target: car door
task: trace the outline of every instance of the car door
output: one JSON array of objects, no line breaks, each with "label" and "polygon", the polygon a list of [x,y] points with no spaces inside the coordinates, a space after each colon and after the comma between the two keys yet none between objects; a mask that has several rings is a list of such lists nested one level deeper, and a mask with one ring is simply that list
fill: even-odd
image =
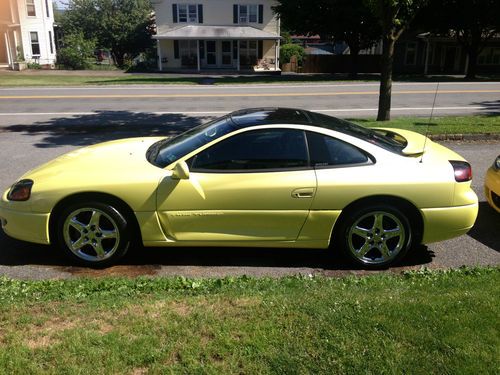
[{"label": "car door", "polygon": [[178,241],[292,241],[296,239],[306,219],[316,191],[316,179],[314,171],[309,165],[306,137],[302,130],[279,128],[266,128],[246,131],[225,139],[200,152],[186,162],[190,169],[189,179],[174,180],[168,176],[160,183],[157,195],[158,213],[162,227],[169,238]]}]

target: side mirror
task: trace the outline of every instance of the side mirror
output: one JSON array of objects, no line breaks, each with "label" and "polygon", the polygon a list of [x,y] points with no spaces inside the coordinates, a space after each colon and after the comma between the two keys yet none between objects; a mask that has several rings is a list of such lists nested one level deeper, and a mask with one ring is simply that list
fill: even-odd
[{"label": "side mirror", "polygon": [[181,162],[176,163],[172,171],[172,179],[189,179],[190,171],[189,173],[189,168],[185,161],[179,161]]}]

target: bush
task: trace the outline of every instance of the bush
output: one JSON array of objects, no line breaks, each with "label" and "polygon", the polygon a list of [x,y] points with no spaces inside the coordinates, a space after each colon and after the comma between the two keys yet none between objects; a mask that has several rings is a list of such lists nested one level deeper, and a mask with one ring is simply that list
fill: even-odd
[{"label": "bush", "polygon": [[85,39],[82,33],[65,35],[63,39],[63,48],[59,49],[57,56],[57,62],[65,68],[74,69],[86,69],[90,67],[91,63],[88,59],[90,58],[94,59],[95,40],[91,39]]},{"label": "bush", "polygon": [[41,69],[41,65],[40,64],[36,62],[31,62],[33,63],[28,63],[27,65],[28,69]]},{"label": "bush", "polygon": [[289,63],[292,56],[296,56],[298,65],[302,65],[302,62],[305,55],[305,51],[303,47],[297,44],[287,43],[289,44],[283,44],[280,49],[280,57],[281,63]]}]

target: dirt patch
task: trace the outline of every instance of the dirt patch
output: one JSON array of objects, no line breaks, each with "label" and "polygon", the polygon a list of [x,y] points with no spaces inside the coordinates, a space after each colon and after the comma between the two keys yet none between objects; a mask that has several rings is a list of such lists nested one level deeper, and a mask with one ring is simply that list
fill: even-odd
[{"label": "dirt patch", "polygon": [[112,276],[127,277],[133,278],[141,276],[152,276],[156,275],[161,268],[159,265],[120,265],[116,266],[100,269],[80,267],[63,267],[63,271],[70,273],[75,276],[96,278],[101,277],[108,277]]}]

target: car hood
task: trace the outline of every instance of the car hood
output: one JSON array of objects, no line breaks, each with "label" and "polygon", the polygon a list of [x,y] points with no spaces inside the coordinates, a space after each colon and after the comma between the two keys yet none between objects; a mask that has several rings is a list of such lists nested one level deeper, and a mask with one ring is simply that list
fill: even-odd
[{"label": "car hood", "polygon": [[36,180],[42,180],[47,178],[60,177],[63,175],[85,179],[91,177],[104,178],[108,178],[112,175],[121,175],[125,172],[129,173],[136,168],[156,168],[146,160],[146,151],[153,143],[163,138],[160,137],[143,137],[118,140],[102,143],[78,149],[60,156],[44,164],[29,171],[21,177]]}]

